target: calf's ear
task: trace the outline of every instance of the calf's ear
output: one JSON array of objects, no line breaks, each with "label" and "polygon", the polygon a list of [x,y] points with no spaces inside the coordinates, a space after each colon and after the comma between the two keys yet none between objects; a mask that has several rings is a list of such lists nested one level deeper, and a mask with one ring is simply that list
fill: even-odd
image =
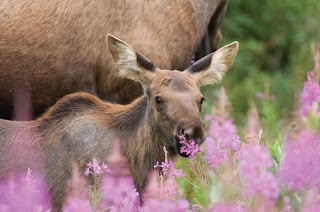
[{"label": "calf's ear", "polygon": [[119,69],[119,76],[127,78],[132,80],[137,81],[143,84],[147,83],[157,69],[150,60],[140,53],[136,51],[129,45],[117,38],[110,34],[107,34],[107,44],[110,52],[113,58]]},{"label": "calf's ear", "polygon": [[208,55],[202,58],[185,70],[185,72],[192,75],[196,78],[198,86],[200,87],[204,85],[211,84],[222,79],[222,78],[233,62],[236,55],[240,44],[236,41],[219,49],[215,52]]}]

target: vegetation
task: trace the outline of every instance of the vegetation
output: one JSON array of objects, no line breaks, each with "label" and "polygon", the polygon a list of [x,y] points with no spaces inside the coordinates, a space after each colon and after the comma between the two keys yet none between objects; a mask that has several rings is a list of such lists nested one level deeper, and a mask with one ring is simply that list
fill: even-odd
[{"label": "vegetation", "polygon": [[[320,69],[314,68],[314,63],[320,64],[320,54],[314,58],[314,48],[319,38],[320,2],[316,0],[299,1],[289,0],[278,1],[274,0],[266,1],[259,0],[253,1],[229,0],[229,8],[222,25],[223,45],[237,39],[240,43],[239,53],[233,65],[220,85],[221,89],[216,86],[206,87],[203,90],[207,101],[203,105],[203,114],[208,126],[208,138],[203,146],[203,153],[198,146],[182,151],[197,152],[194,158],[184,159],[180,158],[175,165],[168,157],[164,163],[155,163],[155,168],[160,170],[160,174],[156,173],[152,174],[150,184],[147,188],[143,207],[139,203],[139,199],[130,179],[112,175],[112,168],[100,167],[97,161],[88,164],[87,175],[92,175],[94,179],[102,179],[102,190],[95,188],[88,188],[86,198],[71,194],[64,208],[65,211],[88,211],[92,210],[129,211],[256,211],[320,211],[320,194],[319,190],[320,162],[320,94],[319,77]],[[0,209],[17,207],[16,199],[22,199],[20,193],[28,192],[29,200],[35,202],[37,206],[46,204],[41,203],[30,189],[19,189],[15,193],[12,189],[0,197]],[[31,173],[29,169],[27,184],[22,188],[30,188]],[[115,152],[114,158],[121,160],[120,152]],[[21,203],[21,207],[35,207]],[[6,191],[6,185],[2,185],[2,191]],[[177,178],[178,187],[172,178]],[[106,176],[99,178],[104,171]]]}]

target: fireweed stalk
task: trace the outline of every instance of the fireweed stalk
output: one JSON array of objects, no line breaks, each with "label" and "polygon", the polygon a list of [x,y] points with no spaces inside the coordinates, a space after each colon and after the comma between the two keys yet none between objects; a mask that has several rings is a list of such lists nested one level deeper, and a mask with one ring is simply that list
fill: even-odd
[{"label": "fireweed stalk", "polygon": [[107,159],[111,171],[106,174],[103,178],[102,185],[102,189],[104,193],[103,203],[102,205],[109,211],[140,211],[139,195],[134,185],[133,180],[128,169],[125,158],[120,151],[120,141],[115,141],[112,154]]},{"label": "fireweed stalk", "polygon": [[25,177],[11,177],[5,181],[0,182],[0,211],[35,211],[50,211],[50,204],[48,192],[47,187],[44,182],[44,180],[37,176],[32,174],[32,170],[28,167],[27,173]]},{"label": "fireweed stalk", "polygon": [[226,96],[223,86],[219,91],[219,96],[218,107],[212,109],[212,115],[206,115],[205,120],[210,122],[208,132],[209,130],[209,135],[205,141],[206,153],[203,159],[209,164],[211,168],[216,168],[228,161],[232,161],[231,159],[236,151],[238,151],[240,147],[240,138],[237,134],[237,129],[232,120],[233,119],[228,118],[229,114],[229,103]]},{"label": "fireweed stalk", "polygon": [[107,165],[103,162],[100,167],[99,161],[98,161],[94,158],[92,162],[90,162],[87,164],[87,168],[85,170],[85,175],[89,177],[90,175],[93,179],[93,182],[92,189],[87,189],[87,192],[90,198],[92,209],[94,211],[96,207],[97,207],[103,196],[103,194],[100,188],[99,187],[101,179],[102,174],[103,174],[110,171]]},{"label": "fireweed stalk", "polygon": [[183,134],[179,136],[180,142],[182,146],[180,149],[180,153],[186,153],[187,156],[188,154],[189,160],[188,166],[192,171],[193,173],[200,182],[200,185],[198,185],[197,181],[196,181],[187,175],[179,176],[177,177],[183,177],[183,178],[194,186],[198,187],[203,186],[208,186],[209,184],[208,176],[209,176],[208,172],[209,170],[207,165],[201,158],[197,158],[194,156],[198,155],[203,152],[202,148],[199,147],[195,140],[187,140],[185,134]]},{"label": "fireweed stalk", "polygon": [[157,162],[153,168],[160,168],[160,173],[153,172],[149,178],[149,183],[147,187],[143,198],[144,200],[144,205],[141,211],[158,211],[161,207],[161,211],[188,211],[189,207],[189,202],[182,198],[177,198],[177,194],[178,186],[175,180],[175,177],[185,177],[186,175],[180,170],[174,168],[175,164],[168,158],[168,153],[165,147],[164,148],[165,156],[165,161],[161,163]]}]

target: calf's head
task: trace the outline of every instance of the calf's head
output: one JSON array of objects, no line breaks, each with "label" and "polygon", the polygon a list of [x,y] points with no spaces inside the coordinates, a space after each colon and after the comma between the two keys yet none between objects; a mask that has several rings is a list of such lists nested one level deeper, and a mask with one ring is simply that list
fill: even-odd
[{"label": "calf's head", "polygon": [[201,106],[204,99],[199,89],[203,85],[211,84],[221,79],[232,63],[236,55],[239,46],[238,42],[234,42],[201,59],[184,71],[172,70],[162,70],[156,67],[153,63],[140,53],[124,42],[116,38],[111,35],[107,35],[107,43],[114,60],[120,69],[119,75],[136,81],[141,84],[148,99],[148,104],[146,111],[151,126],[154,131],[162,134],[165,145],[169,146],[182,156],[188,156],[179,152],[181,145],[179,141],[182,134],[188,140],[195,140],[199,145],[205,140],[205,129],[204,124],[200,117]]}]

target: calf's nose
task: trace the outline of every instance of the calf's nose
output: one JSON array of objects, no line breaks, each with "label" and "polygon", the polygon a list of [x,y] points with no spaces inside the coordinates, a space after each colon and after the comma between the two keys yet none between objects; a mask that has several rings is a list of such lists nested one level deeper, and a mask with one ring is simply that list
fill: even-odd
[{"label": "calf's nose", "polygon": [[189,124],[185,124],[181,123],[178,127],[177,129],[178,133],[179,136],[184,135],[184,136],[186,139],[187,140],[195,140],[197,144],[202,144],[205,139],[205,135],[203,123],[195,122],[197,123]]}]

